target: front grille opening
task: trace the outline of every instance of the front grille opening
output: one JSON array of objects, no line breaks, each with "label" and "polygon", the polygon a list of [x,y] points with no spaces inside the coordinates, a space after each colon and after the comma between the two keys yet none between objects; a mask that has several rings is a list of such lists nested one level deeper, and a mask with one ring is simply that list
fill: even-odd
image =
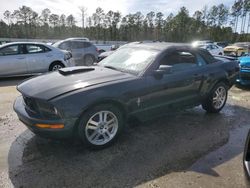
[{"label": "front grille opening", "polygon": [[26,106],[26,108],[29,108],[27,109],[33,112],[36,112],[37,110],[36,104],[34,99],[31,98],[23,95],[24,102]]}]

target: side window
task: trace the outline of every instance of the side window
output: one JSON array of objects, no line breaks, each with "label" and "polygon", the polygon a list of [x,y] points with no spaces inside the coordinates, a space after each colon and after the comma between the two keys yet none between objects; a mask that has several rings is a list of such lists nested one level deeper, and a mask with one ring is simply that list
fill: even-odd
[{"label": "side window", "polygon": [[58,46],[60,49],[67,50],[71,49],[71,42],[69,41],[67,41],[62,43]]},{"label": "side window", "polygon": [[84,48],[84,42],[79,41],[75,41],[73,42],[72,43],[72,49],[80,49]]},{"label": "side window", "polygon": [[0,54],[1,56],[8,55],[18,55],[19,54],[19,50],[18,45],[12,45],[10,46],[5,47],[1,49],[0,50]]},{"label": "side window", "polygon": [[43,47],[39,45],[28,44],[26,45],[27,53],[31,54],[36,53],[43,53],[44,52],[44,48]]},{"label": "side window", "polygon": [[187,51],[178,51],[174,52],[165,56],[162,60],[160,64],[163,65],[167,65],[172,66],[171,70],[173,71],[171,72],[177,72],[186,70],[197,66],[197,61],[196,56],[191,53]]},{"label": "side window", "polygon": [[212,48],[213,50],[212,45],[208,45],[207,48],[207,50],[212,50]]},{"label": "side window", "polygon": [[82,43],[84,44],[84,48],[87,48],[91,46],[91,43],[87,42]]}]

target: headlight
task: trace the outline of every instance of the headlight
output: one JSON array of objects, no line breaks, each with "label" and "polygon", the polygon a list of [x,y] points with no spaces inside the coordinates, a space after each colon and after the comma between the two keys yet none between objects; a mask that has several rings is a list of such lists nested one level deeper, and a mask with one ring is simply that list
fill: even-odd
[{"label": "headlight", "polygon": [[38,109],[43,116],[47,117],[51,117],[56,118],[54,117],[59,117],[59,113],[56,107],[55,107],[51,104],[46,101],[42,101],[41,100],[37,101],[37,103]]}]

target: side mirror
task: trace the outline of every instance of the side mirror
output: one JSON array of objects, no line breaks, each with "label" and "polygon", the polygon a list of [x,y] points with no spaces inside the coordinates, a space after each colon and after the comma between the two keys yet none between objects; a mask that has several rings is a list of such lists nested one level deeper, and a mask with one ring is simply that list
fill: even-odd
[{"label": "side mirror", "polygon": [[163,73],[171,73],[171,70],[172,66],[166,65],[160,65],[158,69],[158,70],[163,71],[165,72]]},{"label": "side mirror", "polygon": [[171,72],[171,70],[172,66],[166,65],[160,65],[158,69],[154,71],[154,74],[155,78],[160,79],[162,78],[164,74],[170,74]]}]

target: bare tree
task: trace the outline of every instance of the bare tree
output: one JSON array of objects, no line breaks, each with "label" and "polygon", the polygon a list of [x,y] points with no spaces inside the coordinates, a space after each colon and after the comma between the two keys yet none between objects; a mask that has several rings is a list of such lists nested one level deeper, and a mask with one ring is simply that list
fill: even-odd
[{"label": "bare tree", "polygon": [[81,12],[82,22],[82,27],[84,30],[85,26],[85,18],[87,14],[86,11],[87,13],[87,8],[83,6],[80,6],[79,8]]}]

